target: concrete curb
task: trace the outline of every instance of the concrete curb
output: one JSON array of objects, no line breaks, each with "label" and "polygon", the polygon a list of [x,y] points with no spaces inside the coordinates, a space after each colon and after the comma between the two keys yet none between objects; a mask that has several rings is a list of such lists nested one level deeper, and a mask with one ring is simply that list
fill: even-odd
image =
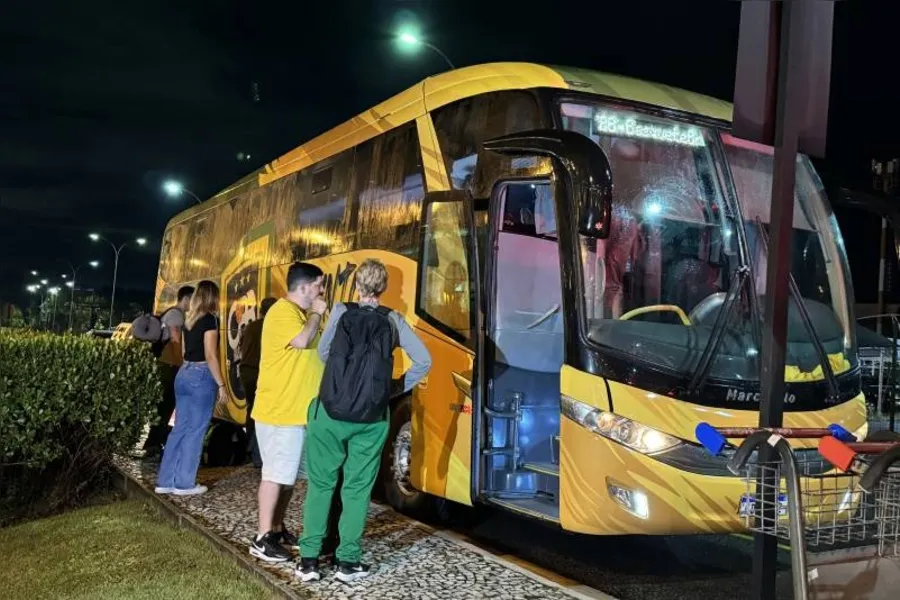
[{"label": "concrete curb", "polygon": [[185,514],[175,505],[146,487],[139,481],[116,466],[113,479],[116,486],[130,499],[140,499],[152,505],[159,514],[177,527],[190,530],[200,535],[221,555],[232,559],[240,567],[255,578],[280,597],[290,600],[302,600],[306,597],[299,595],[287,585],[287,583],[259,566],[255,561],[227,542],[191,516]]},{"label": "concrete curb", "polygon": [[489,561],[519,573],[526,577],[580,600],[619,600],[614,597],[583,585],[568,587],[556,582],[515,563],[494,554],[468,541],[462,536],[454,532],[446,530],[435,530],[432,534],[477,554]]}]

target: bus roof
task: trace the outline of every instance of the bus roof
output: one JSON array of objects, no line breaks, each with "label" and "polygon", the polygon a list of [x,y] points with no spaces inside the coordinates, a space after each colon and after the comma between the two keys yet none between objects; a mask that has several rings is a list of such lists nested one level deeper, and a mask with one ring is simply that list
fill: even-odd
[{"label": "bus roof", "polygon": [[168,224],[173,224],[220,203],[246,185],[256,183],[261,186],[335,155],[389,130],[412,121],[427,112],[461,99],[484,93],[505,90],[537,88],[553,88],[576,91],[645,104],[727,122],[732,119],[732,103],[662,84],[647,82],[629,77],[578,68],[507,62],[470,66],[432,76],[349,120],[327,131],[280,157],[220,192],[208,201],[179,213]]}]

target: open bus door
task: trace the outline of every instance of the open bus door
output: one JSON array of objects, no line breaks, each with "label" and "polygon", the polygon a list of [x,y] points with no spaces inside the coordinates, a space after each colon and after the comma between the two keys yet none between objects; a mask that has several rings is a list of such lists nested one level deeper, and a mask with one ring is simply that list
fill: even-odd
[{"label": "open bus door", "polygon": [[559,471],[559,458],[573,442],[560,433],[560,375],[564,364],[590,372],[592,359],[581,338],[585,315],[579,301],[581,284],[579,250],[580,240],[606,238],[610,227],[612,188],[610,165],[602,149],[582,134],[562,130],[534,130],[504,136],[485,142],[483,149],[512,157],[549,157],[553,170],[551,178],[526,179],[501,176],[494,182],[486,257],[484,300],[485,322],[479,397],[485,400],[475,404],[473,482],[474,492],[481,500],[519,513],[559,523],[560,489],[573,474]]}]

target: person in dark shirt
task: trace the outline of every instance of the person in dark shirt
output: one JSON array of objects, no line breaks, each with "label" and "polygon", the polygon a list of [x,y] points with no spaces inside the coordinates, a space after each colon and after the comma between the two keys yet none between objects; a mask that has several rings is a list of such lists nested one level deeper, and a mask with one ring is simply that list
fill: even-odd
[{"label": "person in dark shirt", "polygon": [[241,361],[239,365],[239,375],[245,394],[247,404],[246,415],[246,427],[249,454],[255,467],[261,468],[262,463],[255,434],[255,423],[251,416],[254,403],[257,385],[261,352],[261,340],[264,318],[269,309],[277,302],[277,298],[267,298],[262,301],[260,308],[260,317],[246,325],[243,329],[238,343],[241,357]]},{"label": "person in dark shirt", "polygon": [[167,327],[170,337],[159,358],[158,364],[163,390],[162,400],[157,406],[158,421],[150,427],[149,433],[144,445],[145,454],[147,458],[156,457],[160,454],[169,433],[169,422],[175,407],[175,380],[178,371],[183,361],[182,342],[182,328],[184,327],[185,317],[194,288],[190,286],[183,286],[178,291],[176,305],[166,310],[161,317],[162,324]]},{"label": "person in dark shirt", "polygon": [[156,493],[189,496],[207,492],[206,486],[197,484],[196,477],[200,462],[205,434],[207,430],[217,401],[224,404],[228,397],[218,356],[219,325],[217,315],[220,288],[212,281],[200,281],[191,299],[182,336],[184,362],[177,374],[175,384],[176,406],[176,421],[165,445],[158,475]]}]

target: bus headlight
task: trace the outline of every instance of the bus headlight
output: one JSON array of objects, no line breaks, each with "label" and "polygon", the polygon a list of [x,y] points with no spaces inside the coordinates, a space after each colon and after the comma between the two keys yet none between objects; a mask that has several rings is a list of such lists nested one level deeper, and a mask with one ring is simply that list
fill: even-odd
[{"label": "bus headlight", "polygon": [[644,454],[654,454],[672,449],[682,443],[679,439],[653,428],[640,424],[625,417],[597,409],[568,397],[561,395],[561,412],[565,416],[586,428],[600,435]]}]

